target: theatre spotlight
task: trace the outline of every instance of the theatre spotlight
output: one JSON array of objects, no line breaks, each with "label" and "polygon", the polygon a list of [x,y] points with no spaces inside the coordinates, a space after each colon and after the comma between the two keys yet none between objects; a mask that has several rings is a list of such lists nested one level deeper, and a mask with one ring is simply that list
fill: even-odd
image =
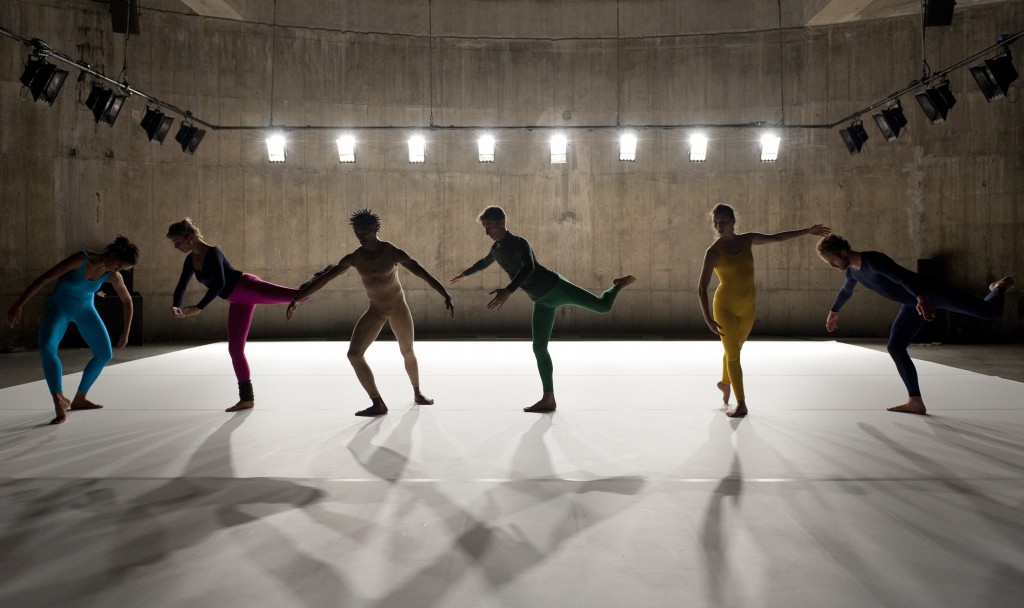
[{"label": "theatre spotlight", "polygon": [[286,159],[286,138],[282,132],[274,132],[267,137],[266,141],[268,152],[268,158],[270,163],[283,163]]},{"label": "theatre spotlight", "polygon": [[116,120],[124,102],[129,97],[125,94],[117,93],[98,84],[94,84],[89,96],[86,101],[86,105],[92,112],[97,124],[105,124],[111,127]]},{"label": "theatre spotlight", "polygon": [[342,163],[356,163],[355,139],[353,135],[341,135],[336,141],[339,155],[339,161]]},{"label": "theatre spotlight", "polygon": [[690,162],[705,162],[707,149],[708,139],[704,134],[692,134],[689,141],[690,147],[689,158]]},{"label": "theatre spotlight", "polygon": [[761,144],[761,162],[776,162],[777,160],[781,141],[781,137],[773,133],[768,132],[762,135],[760,142]]},{"label": "theatre spotlight", "polygon": [[140,124],[142,128],[146,131],[149,141],[158,144],[162,144],[168,132],[173,121],[173,117],[165,115],[157,108],[147,106],[145,114]]},{"label": "theatre spotlight", "polygon": [[948,110],[955,105],[956,99],[952,92],[948,80],[938,86],[926,90],[915,95],[916,99],[929,120],[934,124],[944,121],[948,113]]},{"label": "theatre spotlight", "polygon": [[206,131],[193,125],[183,122],[180,127],[176,135],[175,139],[181,146],[183,152],[192,156],[205,135]]},{"label": "theatre spotlight", "polygon": [[631,132],[624,132],[620,138],[620,149],[619,160],[622,161],[634,162],[636,158],[637,136]]},{"label": "theatre spotlight", "polygon": [[1009,87],[1018,77],[1018,73],[1013,64],[1009,49],[1003,55],[986,61],[982,65],[970,67],[970,71],[987,101],[991,102],[1003,97],[1007,94]]},{"label": "theatre spotlight", "polygon": [[483,134],[478,139],[478,157],[480,163],[495,163],[495,139],[493,135],[487,134]]},{"label": "theatre spotlight", "polygon": [[551,164],[565,164],[567,161],[567,137],[564,135],[559,133],[552,136],[550,143],[551,157]]},{"label": "theatre spotlight", "polygon": [[409,162],[416,164],[425,163],[425,138],[420,135],[414,135],[408,140],[409,158]]},{"label": "theatre spotlight", "polygon": [[35,101],[41,101],[48,105],[52,105],[66,78],[68,71],[60,69],[53,65],[46,62],[43,58],[34,55],[29,57],[20,80],[23,85],[28,87]]},{"label": "theatre spotlight", "polygon": [[858,154],[861,150],[868,137],[861,121],[857,120],[845,129],[841,129],[839,132],[848,150],[851,155]]},{"label": "theatre spotlight", "polygon": [[891,142],[896,140],[903,127],[907,125],[907,120],[903,112],[898,100],[896,104],[891,107],[873,115],[873,118],[886,141]]}]

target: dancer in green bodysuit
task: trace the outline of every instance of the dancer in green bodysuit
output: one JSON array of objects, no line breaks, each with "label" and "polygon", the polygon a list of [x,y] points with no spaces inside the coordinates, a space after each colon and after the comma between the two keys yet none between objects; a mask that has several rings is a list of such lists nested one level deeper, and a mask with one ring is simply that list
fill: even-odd
[{"label": "dancer in green bodysuit", "polygon": [[505,228],[506,216],[501,207],[487,207],[478,218],[487,236],[495,242],[486,256],[451,280],[452,285],[460,283],[468,276],[486,268],[495,262],[512,278],[508,286],[488,292],[495,297],[486,305],[490,309],[499,309],[519,287],[534,301],[532,320],[533,347],[543,385],[543,396],[537,403],[523,409],[528,412],[549,412],[557,409],[553,389],[553,366],[548,348],[557,309],[563,306],[575,306],[599,313],[609,312],[620,290],[637,280],[630,274],[614,280],[614,285],[600,296],[596,296],[570,282],[556,273],[540,265],[526,239],[512,234]]}]

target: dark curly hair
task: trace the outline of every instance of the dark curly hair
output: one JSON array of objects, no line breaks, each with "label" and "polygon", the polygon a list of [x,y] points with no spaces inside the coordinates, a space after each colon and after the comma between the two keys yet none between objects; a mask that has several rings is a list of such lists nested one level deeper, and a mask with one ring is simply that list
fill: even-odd
[{"label": "dark curly hair", "polygon": [[373,213],[368,209],[362,209],[352,214],[349,219],[350,225],[354,228],[370,228],[375,230],[379,230],[381,226],[381,222],[379,216]]}]

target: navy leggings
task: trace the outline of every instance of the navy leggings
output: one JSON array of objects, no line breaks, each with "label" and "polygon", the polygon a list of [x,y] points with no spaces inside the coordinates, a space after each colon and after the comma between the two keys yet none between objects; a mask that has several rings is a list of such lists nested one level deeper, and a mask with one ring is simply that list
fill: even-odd
[{"label": "navy leggings", "polygon": [[[891,327],[887,348],[908,391],[909,397],[920,397],[921,395],[916,368],[907,351],[908,346],[926,322],[916,310],[916,305],[906,304],[901,307]],[[1002,315],[1004,295],[1002,288],[992,291],[983,299],[962,293],[946,286],[942,286],[935,292],[928,295],[935,310],[946,310],[992,321]]]}]

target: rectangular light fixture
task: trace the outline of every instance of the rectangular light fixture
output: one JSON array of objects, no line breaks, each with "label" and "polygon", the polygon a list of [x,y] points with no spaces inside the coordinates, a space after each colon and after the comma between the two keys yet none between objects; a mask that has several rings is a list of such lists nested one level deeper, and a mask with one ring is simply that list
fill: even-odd
[{"label": "rectangular light fixture", "polygon": [[205,135],[206,131],[198,127],[183,122],[180,127],[174,139],[181,145],[183,152],[190,155],[195,155],[193,154]]},{"label": "rectangular light fixture", "polygon": [[477,141],[478,147],[479,163],[491,163],[495,162],[495,139],[493,135],[485,134],[479,137]]},{"label": "rectangular light fixture", "polygon": [[781,140],[781,137],[773,133],[766,133],[762,135],[760,142],[761,144],[761,162],[776,162],[778,157]]},{"label": "rectangular light fixture", "polygon": [[173,117],[165,115],[157,108],[147,107],[145,114],[141,122],[141,127],[146,131],[149,141],[158,144],[162,144],[168,132],[173,121]]},{"label": "rectangular light fixture", "polygon": [[848,128],[839,131],[841,137],[848,150],[851,155],[858,154],[861,150],[868,137],[867,133],[860,121],[852,123]]},{"label": "rectangular light fixture", "polygon": [[425,163],[425,138],[420,135],[414,135],[408,140],[409,158],[409,163]]},{"label": "rectangular light fixture", "polygon": [[266,138],[269,162],[274,163],[283,163],[286,159],[286,139],[283,133],[279,132],[274,132]]},{"label": "rectangular light fixture", "polygon": [[621,161],[634,162],[636,158],[637,136],[631,132],[626,132],[621,135],[620,140],[620,145],[619,160]]},{"label": "rectangular light fixture", "polygon": [[873,118],[886,141],[891,142],[896,140],[904,126],[907,124],[907,120],[898,101],[895,105],[891,107],[873,115]]},{"label": "rectangular light fixture", "polygon": [[561,134],[556,134],[552,136],[550,143],[551,157],[551,164],[565,164],[567,161],[567,139],[565,135]]},{"label": "rectangular light fixture", "polygon": [[931,88],[916,94],[915,98],[931,123],[936,124],[944,121],[948,113],[948,110],[955,105],[956,99],[951,90],[948,81],[936,87]]},{"label": "rectangular light fixture", "polygon": [[991,102],[1005,96],[1008,92],[1010,86],[1018,77],[1018,73],[1013,64],[1008,50],[1004,55],[985,61],[983,65],[969,67],[970,71],[987,101]]},{"label": "rectangular light fixture", "polygon": [[355,138],[351,135],[342,135],[336,140],[339,156],[339,161],[342,163],[356,163]]},{"label": "rectangular light fixture", "polygon": [[690,145],[689,158],[690,162],[705,162],[706,158],[708,139],[705,135],[697,133],[692,135],[689,140]]},{"label": "rectangular light fixture", "polygon": [[35,101],[41,101],[47,105],[52,105],[66,78],[68,71],[59,69],[55,66],[46,62],[42,57],[30,56],[20,79],[23,85],[28,87]]},{"label": "rectangular light fixture", "polygon": [[92,111],[96,123],[113,126],[124,102],[127,98],[126,94],[117,93],[99,84],[93,84],[93,87],[85,103],[88,108]]}]

